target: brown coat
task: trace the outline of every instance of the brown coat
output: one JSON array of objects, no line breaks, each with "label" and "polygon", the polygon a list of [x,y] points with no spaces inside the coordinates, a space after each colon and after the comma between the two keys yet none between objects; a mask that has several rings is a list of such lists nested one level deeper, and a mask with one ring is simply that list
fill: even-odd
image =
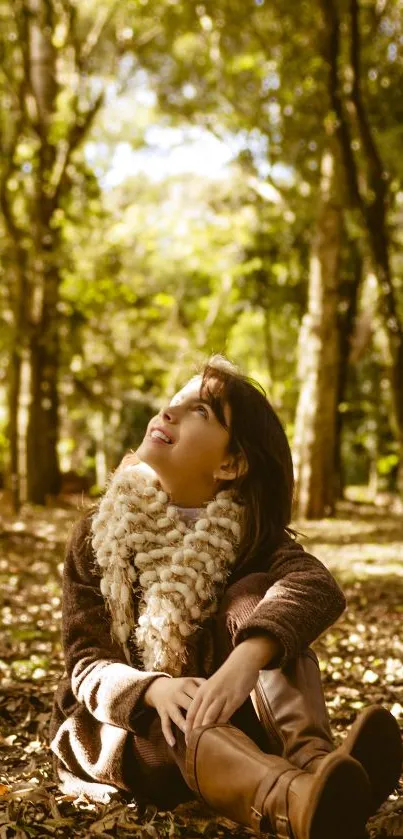
[{"label": "brown coat", "polygon": [[[63,582],[63,621],[62,632],[66,671],[56,693],[51,723],[51,748],[56,757],[55,768],[65,792],[85,792],[101,799],[116,788],[133,791],[133,782],[128,780],[125,764],[129,733],[145,739],[156,712],[143,705],[143,695],[158,673],[145,672],[134,649],[133,666],[128,664],[120,645],[111,639],[110,622],[99,587],[99,578],[91,543],[91,516],[87,515],[75,527],[67,550]],[[237,577],[236,589],[242,591],[243,582],[251,572],[264,572],[262,598],[256,607],[243,613],[227,616],[235,628],[232,634],[235,645],[255,633],[269,632],[281,642],[283,653],[280,666],[296,656],[338,618],[345,606],[344,596],[327,569],[289,536],[285,536],[283,544],[269,557],[258,557],[231,577],[226,591]],[[192,639],[185,675],[210,676],[218,664],[214,649],[214,634],[210,623],[199,630]]]}]

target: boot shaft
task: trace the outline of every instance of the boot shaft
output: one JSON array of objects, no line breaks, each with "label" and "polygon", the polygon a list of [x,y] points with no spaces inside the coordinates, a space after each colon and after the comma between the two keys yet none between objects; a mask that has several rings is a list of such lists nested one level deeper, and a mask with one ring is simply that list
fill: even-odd
[{"label": "boot shaft", "polygon": [[[256,827],[256,822],[260,823],[263,816],[259,808],[282,772],[290,771],[294,774],[299,772],[280,757],[270,758],[257,747],[244,733],[229,724],[223,725],[213,724],[196,730],[192,733],[186,756],[186,771],[187,781],[192,790],[207,804],[229,818],[244,825]],[[260,805],[256,805],[257,791]]]},{"label": "boot shaft", "polygon": [[282,669],[261,670],[255,690],[257,714],[270,739],[274,751],[301,768],[305,768],[311,760],[318,756],[324,756],[334,748],[329,719],[324,697],[318,660],[314,652],[310,648]]}]

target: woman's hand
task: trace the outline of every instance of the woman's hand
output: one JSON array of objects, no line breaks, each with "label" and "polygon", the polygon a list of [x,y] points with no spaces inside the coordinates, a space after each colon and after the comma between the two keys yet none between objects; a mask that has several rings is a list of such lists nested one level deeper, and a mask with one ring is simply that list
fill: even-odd
[{"label": "woman's hand", "polygon": [[235,648],[223,664],[197,691],[187,713],[185,731],[186,743],[192,729],[210,723],[226,723],[234,713],[246,700],[255,686],[259,676],[260,669],[266,666],[280,651],[280,643],[269,634],[250,638],[243,642]]},{"label": "woman's hand", "polygon": [[175,739],[172,730],[172,722],[176,724],[181,731],[185,731],[186,720],[180,709],[188,710],[205,679],[197,677],[186,677],[172,678],[161,676],[154,680],[145,693],[144,702],[149,706],[155,708],[160,717],[162,730],[168,745],[175,746]]}]

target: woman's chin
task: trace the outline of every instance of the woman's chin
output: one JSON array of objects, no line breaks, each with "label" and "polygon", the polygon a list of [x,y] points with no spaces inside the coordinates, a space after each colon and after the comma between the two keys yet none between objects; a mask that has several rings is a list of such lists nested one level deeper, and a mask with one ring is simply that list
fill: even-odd
[{"label": "woman's chin", "polygon": [[162,460],[160,452],[154,450],[157,448],[146,444],[142,444],[136,453],[140,461],[148,466],[154,470],[158,475],[159,470],[158,467]]}]

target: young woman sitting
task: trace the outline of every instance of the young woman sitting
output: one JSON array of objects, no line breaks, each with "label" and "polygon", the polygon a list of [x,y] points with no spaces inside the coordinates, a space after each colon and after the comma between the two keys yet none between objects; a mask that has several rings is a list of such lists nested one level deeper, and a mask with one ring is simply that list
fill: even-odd
[{"label": "young woman sitting", "polygon": [[369,707],[356,721],[342,746],[334,749],[316,658],[309,645],[338,618],[346,604],[342,593],[327,569],[296,542],[289,528],[293,489],[293,471],[289,445],[280,421],[261,389],[223,358],[214,356],[149,424],[138,452],[122,461],[97,509],[80,520],[71,537],[64,569],[63,632],[66,673],[55,696],[51,742],[58,781],[65,792],[103,800],[116,790],[166,810],[197,796],[215,810],[239,823],[284,839],[352,839],[360,834],[368,816],[387,798],[399,779],[402,760],[401,736],[395,719],[381,706]]}]

